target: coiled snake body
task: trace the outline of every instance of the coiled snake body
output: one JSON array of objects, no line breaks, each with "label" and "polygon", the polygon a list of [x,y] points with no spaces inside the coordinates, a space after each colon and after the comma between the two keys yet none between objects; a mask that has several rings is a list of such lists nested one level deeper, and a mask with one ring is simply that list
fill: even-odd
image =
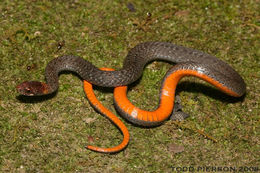
[{"label": "coiled snake body", "polygon": [[[43,95],[52,93],[58,90],[59,83],[58,85],[59,72],[64,71],[71,71],[75,72],[83,79],[95,85],[106,87],[116,87],[114,99],[118,110],[128,120],[136,124],[146,126],[153,126],[161,123],[170,116],[173,106],[175,89],[179,80],[184,76],[190,75],[198,77],[210,83],[218,88],[222,91],[232,96],[239,97],[245,93],[246,87],[245,83],[241,76],[231,67],[228,64],[213,56],[200,51],[165,42],[147,42],[138,45],[130,50],[124,61],[123,68],[116,71],[104,71],[99,69],[87,61],[78,56],[68,55],[62,56],[52,60],[47,66],[45,71],[46,83],[35,81],[25,81],[16,87],[20,94],[28,96]],[[133,106],[126,98],[126,87],[117,87],[122,86],[127,85],[137,80],[142,74],[143,69],[145,65],[154,60],[162,60],[172,62],[177,64],[171,69],[170,69],[163,80],[161,89],[160,102],[158,109],[151,113],[147,111],[143,111]],[[161,112],[167,112],[164,114]],[[170,102],[172,102],[169,107]]]}]

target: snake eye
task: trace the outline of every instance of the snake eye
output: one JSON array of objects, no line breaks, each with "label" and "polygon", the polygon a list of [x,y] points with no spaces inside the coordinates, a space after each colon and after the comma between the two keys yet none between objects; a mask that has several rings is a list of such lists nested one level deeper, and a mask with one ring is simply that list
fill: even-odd
[{"label": "snake eye", "polygon": [[25,88],[26,93],[31,93],[31,89],[29,88]]}]

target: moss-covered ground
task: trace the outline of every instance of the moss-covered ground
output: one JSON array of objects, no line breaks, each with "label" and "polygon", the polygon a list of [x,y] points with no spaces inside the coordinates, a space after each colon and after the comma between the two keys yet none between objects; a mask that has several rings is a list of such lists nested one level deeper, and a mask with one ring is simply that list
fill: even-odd
[{"label": "moss-covered ground", "polygon": [[[0,156],[0,172],[176,172],[175,167],[183,168],[191,166],[195,168],[201,166],[244,167],[251,167],[250,172],[254,172],[253,168],[260,165],[259,155],[260,147],[259,130],[260,66],[259,31],[260,25],[259,0],[229,1],[221,0],[217,1],[203,0],[198,1],[164,0],[125,1],[113,0],[72,0],[64,1],[60,0],[52,1],[44,0],[40,1],[32,0],[1,0],[0,5]],[[99,67],[107,67],[120,69],[129,49],[142,42],[156,40],[170,42],[201,50],[216,56],[228,63],[239,72],[247,84],[247,92],[244,98],[233,98],[224,94],[202,81],[192,77],[183,79],[178,86],[178,91],[181,97],[185,112],[190,113],[190,117],[180,124],[169,121],[157,128],[142,128],[134,126],[122,119],[130,131],[131,139],[129,145],[124,151],[112,155],[93,152],[84,148],[85,144],[90,144],[104,147],[114,146],[122,141],[122,136],[116,127],[112,125],[110,121],[95,112],[86,100],[81,81],[78,77],[70,73],[61,74],[59,92],[52,97],[33,99],[21,99],[16,91],[15,86],[24,80],[39,80],[44,81],[44,71],[47,64],[52,59],[61,55],[70,54],[81,56]],[[147,110],[151,110],[157,106],[160,86],[163,76],[172,65],[164,62],[154,62],[147,66],[139,83],[132,86],[129,92],[129,97],[134,104]],[[114,112],[112,90],[105,90],[101,89],[96,92],[103,104]],[[201,135],[202,131],[209,136]]]}]

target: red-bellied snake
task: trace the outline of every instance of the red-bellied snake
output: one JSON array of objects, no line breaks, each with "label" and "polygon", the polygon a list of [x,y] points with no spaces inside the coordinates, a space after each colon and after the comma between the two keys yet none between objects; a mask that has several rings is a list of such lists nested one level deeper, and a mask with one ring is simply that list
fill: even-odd
[{"label": "red-bellied snake", "polygon": [[[37,96],[49,94],[57,91],[59,84],[58,85],[59,72],[64,71],[72,71],[77,73],[82,79],[99,86],[108,87],[119,87],[115,89],[115,94],[114,99],[117,110],[128,120],[133,123],[144,126],[152,126],[160,124],[169,117],[171,111],[174,105],[174,95],[177,83],[183,76],[196,76],[206,81],[215,86],[222,91],[232,96],[239,97],[245,94],[246,88],[246,84],[240,75],[229,65],[216,57],[200,51],[165,42],[146,42],[138,45],[131,49],[124,61],[124,64],[122,69],[115,71],[104,71],[99,69],[89,62],[78,56],[70,55],[66,55],[53,59],[47,66],[45,70],[46,83],[37,81],[26,81],[17,86],[17,90],[21,95],[30,96]],[[131,83],[132,83],[138,79],[142,74],[143,69],[145,65],[154,60],[162,60],[172,62],[177,64],[166,74],[161,88],[160,99],[160,104],[157,110],[150,112],[141,110],[130,103],[126,98],[126,87],[120,87]]]}]

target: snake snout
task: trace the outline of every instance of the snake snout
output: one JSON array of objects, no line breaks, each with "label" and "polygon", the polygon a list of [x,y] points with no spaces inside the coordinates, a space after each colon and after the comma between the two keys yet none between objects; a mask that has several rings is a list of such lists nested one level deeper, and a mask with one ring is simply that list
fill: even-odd
[{"label": "snake snout", "polygon": [[17,92],[21,94],[21,95],[28,96],[35,96],[42,95],[46,93],[46,87],[44,83],[36,81],[26,81],[16,86]]}]

